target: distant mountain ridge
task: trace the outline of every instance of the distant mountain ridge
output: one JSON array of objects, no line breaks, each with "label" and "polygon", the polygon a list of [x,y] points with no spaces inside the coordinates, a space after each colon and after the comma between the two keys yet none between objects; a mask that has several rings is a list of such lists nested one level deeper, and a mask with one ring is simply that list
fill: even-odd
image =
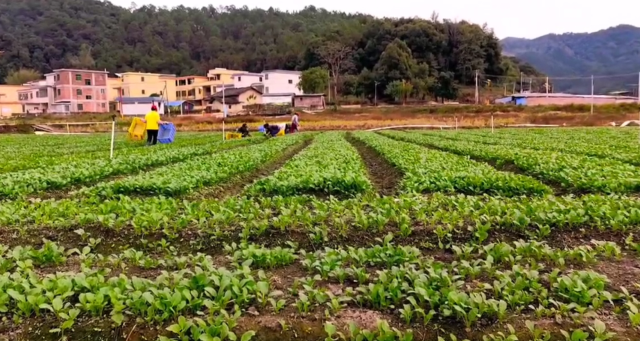
[{"label": "distant mountain ridge", "polygon": [[528,39],[509,37],[502,39],[503,54],[513,56],[531,64],[538,70],[548,75],[553,82],[553,77],[586,77],[581,80],[555,80],[554,84],[557,91],[561,91],[581,93],[589,93],[591,89],[589,75],[600,76],[630,74],[629,76],[609,77],[598,77],[594,83],[596,93],[604,93],[617,90],[631,90],[637,86],[640,69],[640,28],[629,25],[621,25],[591,33],[579,33],[549,34],[533,39]]}]

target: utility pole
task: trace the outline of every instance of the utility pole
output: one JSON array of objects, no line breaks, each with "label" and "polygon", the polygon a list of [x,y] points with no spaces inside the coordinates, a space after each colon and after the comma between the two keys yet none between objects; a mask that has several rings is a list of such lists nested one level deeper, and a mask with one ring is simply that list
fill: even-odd
[{"label": "utility pole", "polygon": [[592,74],[591,79],[591,114],[595,113],[594,112],[594,77]]},{"label": "utility pole", "polygon": [[546,78],[545,88],[546,90],[546,97],[548,97],[549,91],[549,81],[547,76]]},{"label": "utility pole", "polygon": [[520,93],[523,93],[523,72],[520,72]]},{"label": "utility pole", "polygon": [[331,71],[327,70],[328,80],[328,101],[331,102],[331,79],[330,72]]},{"label": "utility pole", "polygon": [[532,93],[532,78],[530,78],[529,81],[529,92]]},{"label": "utility pole", "polygon": [[476,70],[475,73],[475,104],[477,105],[479,104],[479,100],[478,83],[478,70]]},{"label": "utility pole", "polygon": [[374,81],[374,106],[378,107],[377,106],[377,85],[380,84],[376,81]]}]

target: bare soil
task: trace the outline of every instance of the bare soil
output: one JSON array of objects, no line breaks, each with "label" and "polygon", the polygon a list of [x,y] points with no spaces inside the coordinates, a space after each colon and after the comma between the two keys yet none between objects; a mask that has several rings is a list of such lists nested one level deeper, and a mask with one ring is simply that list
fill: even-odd
[{"label": "bare soil", "polygon": [[357,139],[350,133],[347,136],[347,140],[356,148],[367,168],[369,178],[379,194],[385,196],[391,195],[395,194],[402,177],[402,172],[393,166],[376,151],[361,141]]},{"label": "bare soil", "polygon": [[284,165],[288,161],[297,154],[306,148],[312,142],[313,138],[308,138],[301,143],[291,147],[286,150],[276,159],[253,172],[246,173],[238,176],[222,185],[207,188],[192,196],[198,198],[210,198],[221,199],[238,195],[250,184],[257,179],[268,176]]}]

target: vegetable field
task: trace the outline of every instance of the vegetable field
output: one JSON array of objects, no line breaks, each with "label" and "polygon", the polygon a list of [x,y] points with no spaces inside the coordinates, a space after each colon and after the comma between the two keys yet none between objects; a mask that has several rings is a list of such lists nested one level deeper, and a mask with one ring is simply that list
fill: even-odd
[{"label": "vegetable field", "polygon": [[640,148],[637,129],[608,128],[449,131],[306,132],[270,139],[261,136],[223,142],[219,133],[180,133],[175,143],[150,147],[118,137],[113,161],[109,159],[109,136],[0,136],[0,340],[74,340],[247,341],[251,340],[366,341],[517,341],[633,341],[640,340]]}]

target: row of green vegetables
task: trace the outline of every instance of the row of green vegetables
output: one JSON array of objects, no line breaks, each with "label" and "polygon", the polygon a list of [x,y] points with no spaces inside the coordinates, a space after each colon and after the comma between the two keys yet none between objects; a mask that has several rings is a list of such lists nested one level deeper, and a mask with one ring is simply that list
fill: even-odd
[{"label": "row of green vegetables", "polygon": [[[616,288],[614,292],[607,291],[608,277],[590,270],[564,271],[557,268],[547,272],[539,260],[558,259],[565,253],[574,256],[570,261],[585,262],[585,248],[545,253],[542,244],[491,244],[483,247],[480,256],[471,263],[463,250],[457,253],[458,261],[445,263],[422,257],[418,249],[394,245],[389,236],[371,248],[329,249],[312,253],[296,252],[295,247],[270,249],[248,244],[228,246],[227,250],[232,256],[232,269],[217,268],[209,256],[198,255],[195,267],[173,272],[164,271],[156,278],[129,277],[123,274],[107,279],[108,269],[92,270],[84,266],[81,272],[40,275],[27,266],[0,275],[0,313],[17,319],[55,315],[61,326],[54,331],[63,333],[72,327],[78,317],[86,315],[98,318],[110,316],[116,326],[127,320],[139,318],[153,324],[177,321],[176,325],[187,325],[183,315],[197,315],[204,319],[227,315],[226,310],[232,310],[237,318],[248,307],[279,313],[286,305],[293,304],[301,316],[320,308],[325,308],[325,316],[331,316],[352,305],[396,314],[408,324],[427,324],[438,321],[457,320],[470,329],[483,319],[505,321],[515,312],[531,311],[539,318],[565,318],[579,319],[608,305],[625,314],[633,326],[640,326],[639,301],[624,288]],[[289,265],[298,260],[312,276],[296,279],[286,292],[275,290],[264,272],[255,272],[255,268]],[[601,244],[591,253],[593,257],[616,257],[616,246]],[[322,285],[321,281],[338,282],[345,285],[339,293]],[[173,324],[168,330],[176,334],[191,332],[190,328],[175,328]],[[482,281],[475,281],[482,274]]]},{"label": "row of green vegetables", "polygon": [[206,155],[218,150],[238,145],[260,142],[263,138],[254,138],[225,142],[219,141],[208,144],[184,147],[179,147],[168,145],[159,145],[152,148],[139,149],[135,152],[117,156],[113,159],[82,159],[71,162],[17,172],[0,174],[0,198],[15,198],[46,191],[63,189],[72,186],[93,183],[110,176],[127,174],[137,172],[152,167],[161,166],[190,159],[197,156]]},{"label": "row of green vegetables", "polygon": [[604,229],[626,230],[640,226],[640,201],[634,198],[596,195],[553,197],[498,198],[486,196],[475,196],[434,194],[428,197],[405,195],[394,197],[363,196],[347,200],[321,200],[310,196],[290,197],[235,197],[224,200],[203,200],[191,201],[169,198],[133,198],[124,196],[117,198],[104,200],[96,198],[49,200],[40,201],[18,200],[0,204],[0,227],[55,227],[96,226],[119,229],[130,226],[140,233],[162,230],[178,231],[188,227],[195,227],[203,231],[213,231],[242,227],[254,232],[272,229],[319,228],[333,231],[352,228],[375,231],[391,226],[411,232],[414,227],[426,226],[454,228],[467,225],[484,225],[507,228],[525,232],[534,229],[546,233],[553,228],[596,227]]},{"label": "row of green vegetables", "polygon": [[498,129],[491,132],[491,130],[468,130],[470,134],[488,135],[507,138],[523,136],[530,137],[538,137],[542,139],[547,139],[556,140],[562,144],[569,144],[573,142],[581,144],[602,145],[607,145],[614,149],[619,148],[636,148],[638,145],[638,128],[632,127],[623,128],[619,127],[587,127],[585,128],[536,128]]},{"label": "row of green vegetables", "polygon": [[427,134],[400,132],[383,132],[384,135],[405,141],[438,148],[446,151],[494,162],[499,166],[506,164],[512,164],[525,173],[536,177],[547,182],[556,183],[566,189],[574,192],[607,193],[631,193],[640,191],[640,169],[632,165],[618,161],[559,152],[516,148],[510,146],[481,144],[469,141],[444,139],[440,137]]},{"label": "row of green vegetables", "polygon": [[419,193],[436,192],[474,194],[489,194],[509,197],[525,195],[544,195],[552,192],[549,187],[532,178],[511,173],[498,171],[488,165],[474,161],[462,156],[425,148],[414,144],[395,140],[369,132],[358,132],[353,135],[375,150],[392,164],[403,172],[402,190]]},{"label": "row of green vegetables", "polygon": [[638,148],[639,144],[636,138],[632,140],[635,145],[631,146],[622,147],[609,143],[604,136],[601,141],[597,142],[588,139],[584,141],[579,137],[569,131],[565,134],[572,138],[570,139],[564,138],[564,139],[553,136],[547,136],[539,134],[533,134],[525,132],[518,134],[501,134],[497,135],[485,132],[449,132],[442,134],[426,133],[430,135],[458,140],[510,147],[516,148],[558,152],[612,159],[636,165],[640,165],[640,158],[638,155]]},{"label": "row of green vegetables", "polygon": [[350,195],[361,193],[371,190],[372,186],[367,177],[367,171],[357,151],[345,138],[344,133],[340,132],[327,132],[318,136],[311,145],[288,161],[285,165],[270,176],[258,180],[247,189],[247,193],[257,195],[272,195],[291,196],[303,194]]},{"label": "row of green vegetables", "polygon": [[[110,149],[110,136],[104,135],[97,135],[87,140],[70,140],[62,145],[56,144],[47,148],[40,146],[40,139],[46,141],[47,136],[35,136],[28,149],[16,147],[0,154],[4,161],[0,166],[0,173],[15,172],[28,169],[49,167],[57,165],[75,162],[79,160],[86,161],[100,158],[105,160],[109,157]],[[217,133],[209,136],[200,134],[183,134],[169,148],[200,145],[222,140]],[[127,155],[148,153],[148,150],[142,150],[143,142],[129,141],[122,135],[115,140],[114,150],[117,157]],[[2,143],[2,137],[0,137],[0,143]]]},{"label": "row of green vegetables", "polygon": [[[152,171],[118,180],[108,182],[85,188],[79,191],[78,195],[94,196],[105,198],[112,198],[121,195],[153,195],[176,196],[189,193],[206,186],[217,185],[238,175],[255,170],[267,162],[272,161],[280,155],[288,148],[297,144],[311,136],[304,134],[296,134],[288,137],[273,139],[264,143],[252,145],[203,156],[193,158],[187,161],[156,169]],[[220,145],[231,145],[231,141]]]}]

